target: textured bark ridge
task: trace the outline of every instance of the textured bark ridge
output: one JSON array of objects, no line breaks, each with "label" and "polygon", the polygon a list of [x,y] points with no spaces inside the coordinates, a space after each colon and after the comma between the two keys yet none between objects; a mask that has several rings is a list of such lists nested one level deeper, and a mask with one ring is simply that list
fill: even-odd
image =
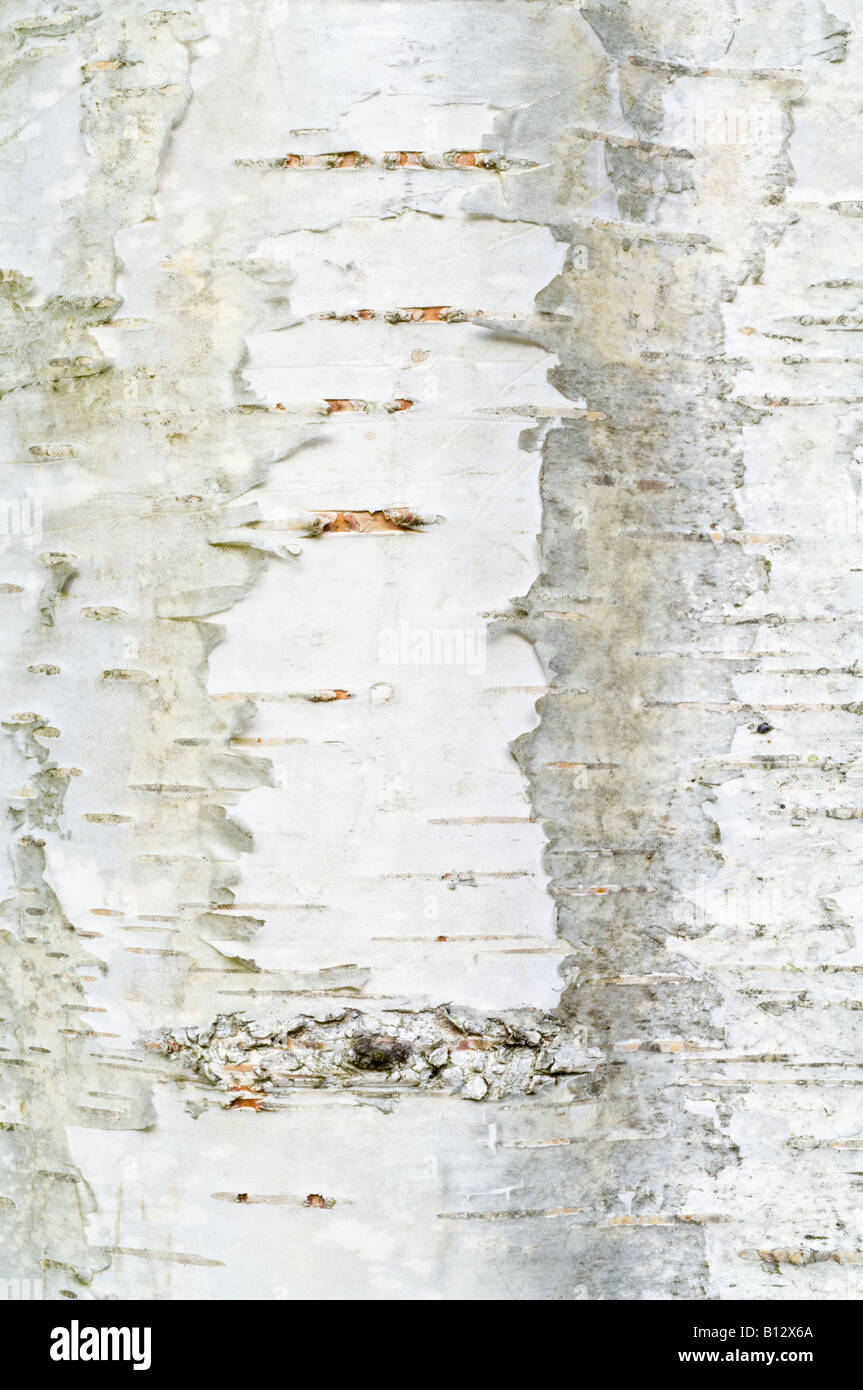
[{"label": "textured bark ridge", "polygon": [[355,1009],[320,1017],[298,1016],[271,1028],[237,1016],[221,1016],[205,1029],[186,1029],[182,1035],[166,1034],[159,1049],[229,1094],[226,1104],[257,1109],[278,1103],[281,1092],[297,1088],[362,1087],[372,1094],[398,1095],[405,1086],[440,1091],[479,1101],[555,1090],[565,1078],[565,1098],[583,1088],[567,1079],[573,1077],[591,1078],[594,1060],[550,1018],[527,1013],[498,1019],[477,1017],[472,1011],[441,1008],[430,1014],[411,1010],[374,1017]]},{"label": "textured bark ridge", "polygon": [[280,0],[190,0],[184,7],[8,0],[0,25],[7,211],[0,227],[0,626],[6,865],[0,950],[0,1279],[39,1279],[50,1298],[855,1299],[863,1253],[856,1199],[861,1031],[860,544],[862,245],[854,121],[863,59],[858,16],[803,0]]}]

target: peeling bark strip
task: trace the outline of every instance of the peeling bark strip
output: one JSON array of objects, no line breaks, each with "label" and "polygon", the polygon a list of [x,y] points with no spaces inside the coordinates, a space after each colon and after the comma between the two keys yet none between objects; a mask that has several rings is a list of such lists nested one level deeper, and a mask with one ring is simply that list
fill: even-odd
[{"label": "peeling bark strip", "polygon": [[817,1],[591,0],[199,0],[182,11],[11,0],[0,23],[0,59],[10,112],[0,157],[8,207],[0,237],[0,692],[6,873],[0,933],[0,1280],[31,1281],[52,1298],[476,1299],[854,1299],[861,1290],[857,1237],[861,996],[859,553],[863,407],[856,351],[863,258],[854,158],[862,56],[859,17]]}]

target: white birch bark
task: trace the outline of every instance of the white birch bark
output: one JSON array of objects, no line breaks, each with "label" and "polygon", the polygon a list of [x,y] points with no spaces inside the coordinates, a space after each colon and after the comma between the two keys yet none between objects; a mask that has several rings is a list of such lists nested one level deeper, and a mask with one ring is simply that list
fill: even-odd
[{"label": "white birch bark", "polygon": [[134,0],[7,0],[0,22],[3,87],[0,379],[2,686],[6,868],[0,997],[0,1276],[41,1280],[50,1298],[553,1299],[856,1298],[863,1245],[855,1187],[860,1049],[859,653],[860,329],[859,19],[810,0],[595,0],[199,0],[161,11]]}]

